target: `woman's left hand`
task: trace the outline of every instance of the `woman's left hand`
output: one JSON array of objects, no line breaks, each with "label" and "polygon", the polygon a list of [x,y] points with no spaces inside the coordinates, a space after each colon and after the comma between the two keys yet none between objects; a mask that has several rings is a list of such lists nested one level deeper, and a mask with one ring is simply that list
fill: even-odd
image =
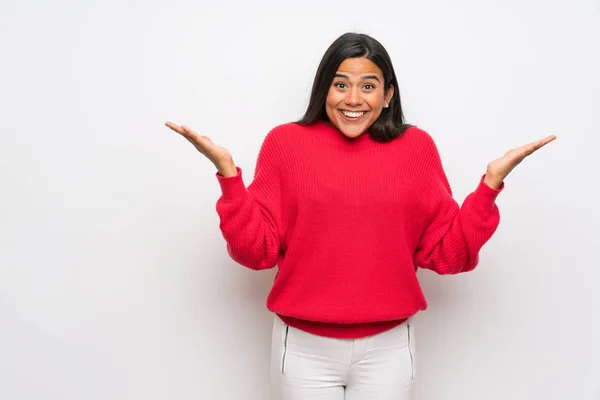
[{"label": "woman's left hand", "polygon": [[506,176],[520,163],[527,157],[547,144],[556,139],[556,136],[552,135],[545,138],[511,150],[507,152],[504,156],[490,162],[487,167],[486,175],[483,182],[494,189],[499,189]]}]

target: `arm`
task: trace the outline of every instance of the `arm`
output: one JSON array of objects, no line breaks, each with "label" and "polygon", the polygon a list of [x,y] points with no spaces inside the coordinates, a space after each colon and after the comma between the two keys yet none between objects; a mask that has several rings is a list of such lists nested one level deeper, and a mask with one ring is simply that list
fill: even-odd
[{"label": "arm", "polygon": [[461,206],[453,199],[452,192],[442,165],[438,151],[432,139],[427,135],[427,143],[424,156],[428,162],[429,173],[426,180],[427,194],[432,201],[431,212],[427,224],[417,246],[414,256],[415,265],[432,270],[440,274],[455,274],[472,270],[477,266],[479,259],[479,253],[484,244],[489,240],[497,228],[500,217],[498,208],[495,202],[497,196],[504,189],[504,184],[499,182],[497,190],[491,187],[486,183],[486,176],[482,177],[476,189],[468,195]]},{"label": "arm", "polygon": [[239,167],[235,167],[236,175],[230,174],[224,175],[220,173],[216,175],[223,194],[217,201],[216,209],[220,219],[220,228],[227,245],[227,250],[232,259],[242,265],[255,270],[273,268],[277,263],[280,251],[280,232],[281,188],[280,183],[281,169],[281,150],[277,143],[276,131],[272,131],[266,137],[259,154],[252,183],[246,188],[242,175],[242,171]]},{"label": "arm", "polygon": [[504,179],[527,157],[554,140],[556,136],[552,135],[534,142],[512,149],[499,158],[490,162],[476,190],[467,196],[461,207],[453,200],[451,190],[436,147],[430,135],[424,134],[426,141],[424,155],[429,173],[427,177],[428,196],[433,199],[435,206],[416,249],[414,257],[415,265],[434,270],[441,274],[453,274],[472,270],[477,266],[479,252],[485,243],[491,238],[499,223],[499,212],[495,202],[497,196],[504,189]]},{"label": "arm", "polygon": [[479,259],[479,253],[484,244],[489,240],[499,225],[500,215],[495,199],[502,190],[503,185],[496,191],[485,184],[482,178],[476,190],[468,195],[461,207],[452,199],[450,189],[443,189],[437,196],[440,196],[437,210],[425,230],[415,252],[415,264],[423,268],[430,269],[440,274],[454,274],[472,270],[477,266]]},{"label": "arm", "polygon": [[213,163],[218,172],[217,177],[223,193],[217,203],[217,211],[221,219],[220,227],[227,244],[228,252],[236,262],[253,269],[262,269],[271,268],[276,265],[280,248],[279,236],[280,218],[280,185],[282,148],[277,144],[280,128],[273,129],[267,136],[262,146],[257,163],[254,182],[246,189],[242,178],[242,171],[235,164],[229,151],[222,147],[213,143],[209,137],[198,134],[188,127],[168,121],[165,125],[185,138],[202,154]]}]

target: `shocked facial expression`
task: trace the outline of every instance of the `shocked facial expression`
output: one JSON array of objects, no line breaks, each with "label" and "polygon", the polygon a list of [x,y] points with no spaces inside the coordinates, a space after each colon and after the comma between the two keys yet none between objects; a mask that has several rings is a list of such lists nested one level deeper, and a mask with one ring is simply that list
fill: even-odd
[{"label": "shocked facial expression", "polygon": [[383,73],[377,65],[365,57],[358,58],[348,58],[341,63],[330,86],[326,100],[326,112],[330,122],[334,126],[348,138],[356,138],[365,132],[380,116],[384,107],[389,104],[395,90],[391,85],[386,93]]}]

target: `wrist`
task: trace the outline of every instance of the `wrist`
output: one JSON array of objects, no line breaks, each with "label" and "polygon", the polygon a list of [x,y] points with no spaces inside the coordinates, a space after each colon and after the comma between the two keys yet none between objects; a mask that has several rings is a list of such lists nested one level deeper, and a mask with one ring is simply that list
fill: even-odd
[{"label": "wrist", "polygon": [[218,174],[226,178],[231,177],[237,176],[238,172],[236,167],[234,163],[232,162],[224,165],[217,166]]},{"label": "wrist", "polygon": [[483,180],[483,183],[495,190],[497,190],[501,187],[503,180],[502,178],[491,175],[487,172]]}]

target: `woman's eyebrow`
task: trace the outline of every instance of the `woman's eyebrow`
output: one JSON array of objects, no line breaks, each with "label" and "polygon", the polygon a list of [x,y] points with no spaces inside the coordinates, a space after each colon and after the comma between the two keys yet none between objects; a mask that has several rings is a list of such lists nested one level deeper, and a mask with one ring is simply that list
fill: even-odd
[{"label": "woman's eyebrow", "polygon": [[[379,78],[375,75],[365,75],[361,77],[361,80],[365,80],[372,79],[378,81],[376,82],[380,82]],[[337,74],[336,72],[335,77],[349,79],[349,76],[344,74],[338,73]]]}]

